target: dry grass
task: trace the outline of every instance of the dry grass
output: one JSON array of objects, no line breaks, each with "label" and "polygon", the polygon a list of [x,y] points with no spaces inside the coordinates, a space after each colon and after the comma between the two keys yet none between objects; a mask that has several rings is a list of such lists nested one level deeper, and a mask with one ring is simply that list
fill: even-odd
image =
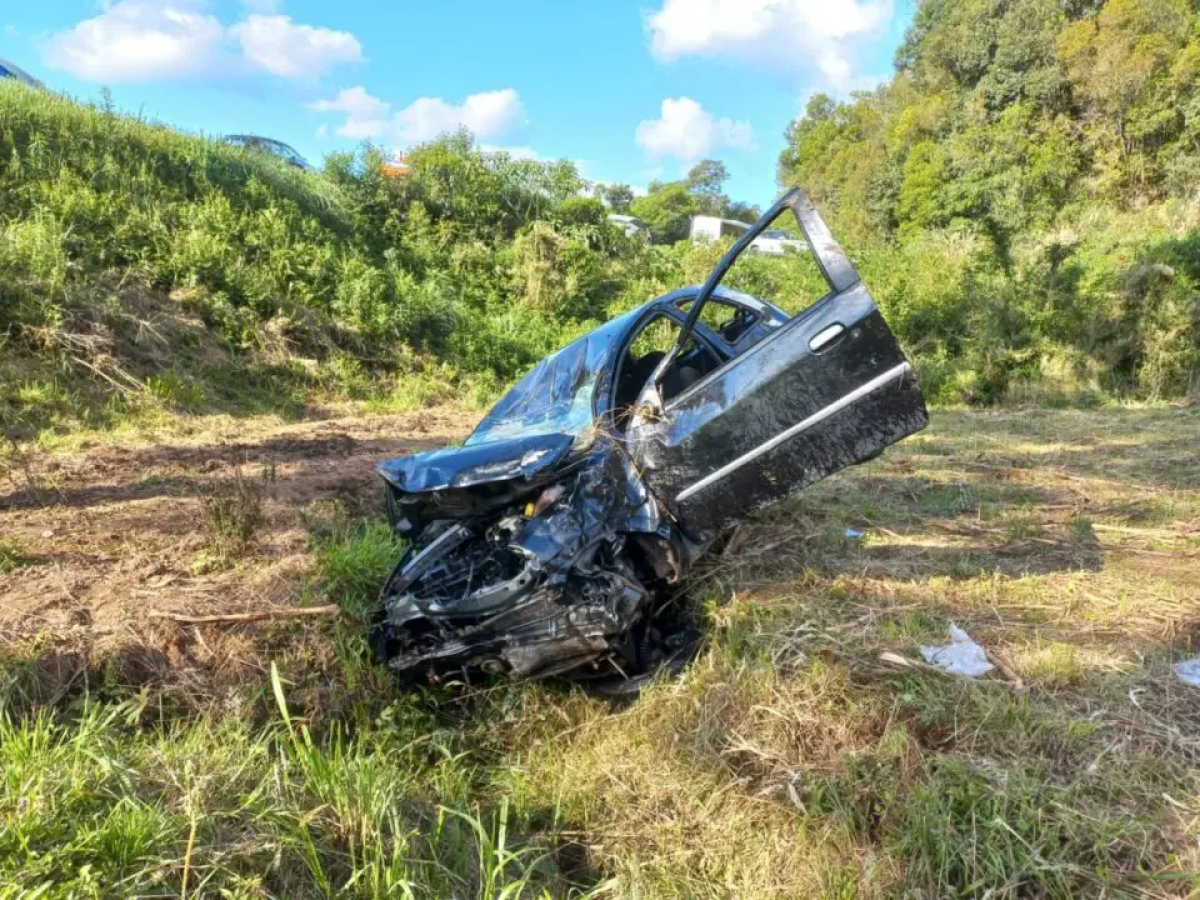
[{"label": "dry grass", "polygon": [[[248,896],[353,894],[385,897],[386,853],[408,846],[373,803],[396,804],[397,827],[434,828],[439,805],[510,823],[542,866],[523,894],[570,895],[570,882],[618,897],[1189,896],[1198,889],[1200,692],[1173,679],[1170,664],[1192,653],[1200,600],[1200,411],[1172,408],[1071,412],[935,413],[932,428],[869,465],[835,477],[742,529],[722,556],[697,573],[692,593],[708,625],[708,647],[681,679],[656,685],[635,703],[617,709],[555,685],[493,686],[458,696],[414,696],[393,690],[365,658],[353,623],[310,623],[233,629],[261,673],[206,699],[199,686],[186,706],[156,709],[153,684],[144,684],[133,720],[184,722],[173,735],[137,740],[124,731],[99,738],[127,775],[102,808],[111,812],[122,796],[146,798],[163,778],[144,748],[152,746],[179,777],[203,755],[205,771],[229,773],[228,787],[205,798],[200,811],[223,828],[202,828],[193,851],[207,889],[235,887],[257,872]],[[358,517],[363,503],[352,496],[330,516],[310,514],[315,574],[298,593],[362,604],[356,572],[383,568],[389,549]],[[277,797],[266,769],[217,754],[210,736],[231,717],[268,730],[238,732],[243,759],[272,759],[274,711],[265,670],[265,658],[278,661],[292,713],[314,736]],[[73,864],[115,865],[98,843],[33,814],[12,786],[0,789],[0,825],[34,843],[53,832]],[[143,814],[154,826],[125,872],[142,867],[178,891],[189,819],[173,807]],[[974,683],[912,665],[922,644],[943,643],[952,621],[979,641],[1001,668]],[[454,884],[462,896],[483,896],[495,862],[476,862],[456,881],[443,872],[468,865],[460,849],[422,846],[431,867],[404,869],[418,891]],[[70,713],[72,691],[28,691],[30,681],[51,670],[53,639],[24,645],[21,677],[25,692]],[[295,831],[270,825],[307,816],[317,825],[308,851]],[[379,858],[355,857],[354,828],[382,843]],[[0,870],[0,879],[30,885],[28,863]],[[502,838],[494,830],[471,842],[473,860]],[[275,863],[251,849],[256,839],[281,847]],[[382,778],[395,765],[407,766],[402,783]]]},{"label": "dry grass", "polygon": [[[971,896],[1186,895],[1196,884],[1196,764],[1200,750],[1200,692],[1174,681],[1169,663],[1188,652],[1200,611],[1200,420],[1195,409],[939,414],[932,428],[869,466],[842,474],[742,530],[721,559],[696,578],[712,629],[711,647],[681,683],[664,684],[617,717],[598,706],[553,700],[541,732],[522,721],[507,746],[530,747],[505,772],[504,784],[530,798],[555,798],[586,824],[603,869],[618,872],[626,891],[646,896]],[[881,654],[917,661],[919,645],[944,643],[950,622],[966,628],[1002,667],[977,683],[886,663]]]}]

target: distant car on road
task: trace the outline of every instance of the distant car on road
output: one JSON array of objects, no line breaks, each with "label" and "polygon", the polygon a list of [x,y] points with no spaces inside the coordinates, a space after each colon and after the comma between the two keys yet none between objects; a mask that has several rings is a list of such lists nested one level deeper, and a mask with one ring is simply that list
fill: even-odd
[{"label": "distant car on road", "polygon": [[282,142],[269,138],[253,135],[226,135],[223,140],[228,143],[250,150],[270,154],[295,167],[305,171],[315,171],[314,167],[293,148]]},{"label": "distant car on road", "polygon": [[14,64],[5,60],[0,60],[0,79],[13,79],[27,86],[40,89],[44,88],[43,84],[18,67]]},{"label": "distant car on road", "polygon": [[777,229],[766,231],[752,243],[751,250],[768,255],[780,256],[787,252],[803,252],[808,249],[807,244],[797,239],[786,231]]}]

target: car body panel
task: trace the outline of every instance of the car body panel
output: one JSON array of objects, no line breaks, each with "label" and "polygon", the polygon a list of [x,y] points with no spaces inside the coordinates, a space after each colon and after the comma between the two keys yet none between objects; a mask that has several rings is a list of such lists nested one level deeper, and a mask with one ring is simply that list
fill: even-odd
[{"label": "car body panel", "polygon": [[29,87],[41,89],[44,87],[42,83],[14,64],[0,58],[0,79],[12,79]]},{"label": "car body panel", "polygon": [[532,478],[560,463],[570,451],[574,438],[570,434],[548,433],[425,452],[386,461],[377,467],[378,472],[388,484],[405,493],[413,494],[471,487],[491,482]]},{"label": "car body panel", "polygon": [[[911,367],[854,268],[802,193],[793,192],[777,204],[779,211],[791,207],[832,290],[825,297],[664,406],[651,388],[629,430],[626,445],[651,489],[693,540],[710,540],[743,517],[846,466],[870,459],[890,444],[924,427],[929,419]],[[718,280],[755,238],[753,231],[742,237],[715,272]]]}]

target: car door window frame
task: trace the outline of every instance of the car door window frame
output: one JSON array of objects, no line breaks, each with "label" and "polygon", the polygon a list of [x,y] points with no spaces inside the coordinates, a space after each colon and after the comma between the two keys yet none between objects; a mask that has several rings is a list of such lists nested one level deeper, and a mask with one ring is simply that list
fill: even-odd
[{"label": "car door window frame", "polygon": [[668,413],[695,391],[701,389],[710,381],[724,373],[731,365],[762,351],[790,332],[802,326],[804,322],[816,315],[839,295],[838,291],[830,290],[803,310],[790,318],[759,341],[740,353],[730,356],[715,369],[663,404],[663,410]]},{"label": "car door window frame", "polygon": [[861,282],[859,275],[802,189],[795,187],[785,194],[748,229],[721,258],[699,290],[687,315],[675,347],[665,356],[653,375],[654,385],[659,385],[689,333],[694,332],[700,313],[737,260],[771,225],[785,210],[790,210],[830,290],[765,338],[743,353],[732,356],[719,367],[666,403],[661,403],[661,410],[665,412],[736,360],[740,360],[764,345],[771,343],[806,319],[832,296],[840,295]]},{"label": "car door window frame", "polygon": [[[709,301],[729,307],[749,317],[749,323],[743,331],[743,336],[749,333],[761,322],[764,317],[763,313],[726,296],[712,296]],[[737,342],[729,341],[724,335],[698,318],[695,326],[704,328],[711,339],[727,350],[722,366],[738,354],[737,347]],[[694,303],[698,294],[694,294],[677,299],[673,305],[680,317],[686,317],[687,313],[683,308],[687,304]]]},{"label": "car door window frame", "polygon": [[[663,404],[663,412],[668,413],[695,391],[700,389],[711,380],[719,376],[732,364],[763,350],[779,340],[785,339],[788,334],[816,315],[836,297],[861,282],[858,274],[833,240],[828,230],[812,208],[808,206],[817,221],[809,223],[814,232],[821,233],[828,242],[824,249],[827,253],[832,249],[844,263],[835,270],[844,286],[840,289],[836,286],[799,213],[788,201],[791,197],[807,205],[807,200],[799,189],[794,189],[777,203],[778,211],[774,208],[764,215],[763,220],[770,216],[768,223],[773,222],[784,209],[790,207],[828,286],[829,290],[759,341],[741,353],[733,353],[717,368]],[[721,263],[729,262],[722,267],[718,264],[721,279],[725,278],[740,253],[739,247],[736,243],[723,259]],[[715,299],[721,302],[730,302],[714,295],[720,284],[719,280],[712,287],[706,300]],[[694,303],[703,292],[703,288],[690,300]],[[693,327],[704,324],[697,317]],[[741,250],[746,249],[752,241],[752,237]]]}]

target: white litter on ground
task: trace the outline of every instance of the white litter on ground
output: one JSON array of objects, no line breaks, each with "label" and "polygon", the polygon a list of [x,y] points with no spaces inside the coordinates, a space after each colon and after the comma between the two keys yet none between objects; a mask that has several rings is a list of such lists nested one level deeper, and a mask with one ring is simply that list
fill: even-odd
[{"label": "white litter on ground", "polygon": [[986,653],[982,647],[971,640],[965,631],[951,622],[949,629],[952,644],[939,647],[920,646],[921,653],[927,662],[937,666],[949,673],[973,678],[993,670],[995,666],[988,661]]},{"label": "white litter on ground", "polygon": [[1200,657],[1178,662],[1172,666],[1172,670],[1179,680],[1194,687],[1200,687]]},{"label": "white litter on ground", "polygon": [[844,532],[844,537],[848,539],[860,539],[863,535],[862,531],[849,527],[847,527]]}]

